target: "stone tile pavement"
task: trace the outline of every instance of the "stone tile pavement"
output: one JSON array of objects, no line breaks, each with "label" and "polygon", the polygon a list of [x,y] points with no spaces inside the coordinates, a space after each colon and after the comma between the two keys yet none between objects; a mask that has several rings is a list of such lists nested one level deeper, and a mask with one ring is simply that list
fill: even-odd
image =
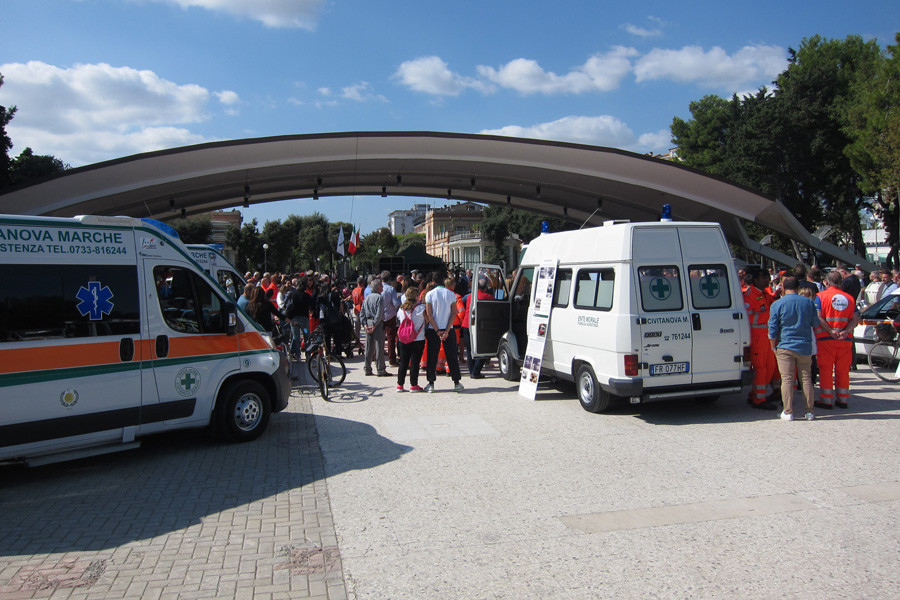
[{"label": "stone tile pavement", "polygon": [[218,598],[273,600],[284,598],[341,600],[347,597],[314,419],[309,406],[314,387],[304,385],[295,389],[288,409],[272,418],[268,431],[258,441],[237,445],[219,444],[203,431],[178,432],[147,438],[138,450],[37,468],[0,467],[0,600],[42,598],[84,600],[114,598],[153,600]]}]

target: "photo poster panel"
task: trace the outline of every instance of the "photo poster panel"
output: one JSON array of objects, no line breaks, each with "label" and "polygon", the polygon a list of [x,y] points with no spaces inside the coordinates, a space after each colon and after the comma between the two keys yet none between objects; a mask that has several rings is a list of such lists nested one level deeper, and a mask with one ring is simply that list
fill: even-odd
[{"label": "photo poster panel", "polygon": [[553,301],[553,297],[558,259],[549,259],[544,261],[539,265],[537,278],[532,302],[526,353],[521,371],[519,395],[532,400],[536,400],[536,393],[548,330]]}]

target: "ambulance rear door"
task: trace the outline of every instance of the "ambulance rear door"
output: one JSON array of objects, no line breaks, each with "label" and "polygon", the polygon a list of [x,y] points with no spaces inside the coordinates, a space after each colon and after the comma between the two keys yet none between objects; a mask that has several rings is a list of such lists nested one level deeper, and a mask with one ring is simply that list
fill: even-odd
[{"label": "ambulance rear door", "polygon": [[692,357],[692,384],[734,381],[741,379],[743,347],[741,332],[745,315],[742,300],[738,300],[737,280],[730,254],[722,232],[717,227],[683,226],[678,229],[688,283],[689,309],[691,321]]},{"label": "ambulance rear door", "polygon": [[676,386],[691,383],[693,367],[691,322],[685,299],[684,283],[684,271],[677,231],[674,227],[634,227],[632,245],[635,280],[637,284],[636,296],[640,344],[640,360],[645,388]]}]

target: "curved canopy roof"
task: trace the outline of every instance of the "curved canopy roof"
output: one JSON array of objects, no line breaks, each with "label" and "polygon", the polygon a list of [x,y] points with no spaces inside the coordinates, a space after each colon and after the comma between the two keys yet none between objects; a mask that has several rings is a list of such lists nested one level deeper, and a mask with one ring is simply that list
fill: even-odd
[{"label": "curved canopy roof", "polygon": [[137,155],[71,170],[56,178],[0,194],[0,213],[65,216],[81,214],[124,215],[161,219],[239,206],[248,198],[250,203],[299,198],[355,195],[433,197],[511,206],[594,225],[610,219],[658,220],[662,205],[671,204],[674,220],[719,221],[730,241],[789,264],[796,260],[749,240],[740,219],[755,222],[848,263],[862,262],[858,257],[812,236],[782,204],[746,189],[671,162],[615,149],[567,143],[484,135],[425,132],[351,132],[286,136],[217,142]]}]

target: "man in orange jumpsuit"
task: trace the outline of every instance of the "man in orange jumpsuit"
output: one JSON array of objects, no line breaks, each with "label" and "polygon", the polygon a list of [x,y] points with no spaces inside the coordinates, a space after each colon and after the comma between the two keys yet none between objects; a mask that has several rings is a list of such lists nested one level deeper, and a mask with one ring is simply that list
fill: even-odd
[{"label": "man in orange jumpsuit", "polygon": [[754,381],[748,403],[755,408],[774,411],[778,408],[774,399],[767,399],[766,392],[767,386],[773,379],[777,371],[775,356],[768,338],[769,309],[774,300],[765,290],[770,278],[765,270],[758,267],[748,266],[745,281],[748,285],[744,291],[744,302],[751,330],[751,361],[754,371]]},{"label": "man in orange jumpsuit", "polygon": [[815,302],[819,317],[820,325],[816,330],[817,356],[819,371],[820,399],[814,403],[817,408],[832,409],[835,403],[839,408],[848,409],[850,376],[850,372],[853,355],[853,331],[859,320],[854,298],[841,290],[842,274],[836,270],[827,274],[826,281],[828,287],[816,296]]}]

